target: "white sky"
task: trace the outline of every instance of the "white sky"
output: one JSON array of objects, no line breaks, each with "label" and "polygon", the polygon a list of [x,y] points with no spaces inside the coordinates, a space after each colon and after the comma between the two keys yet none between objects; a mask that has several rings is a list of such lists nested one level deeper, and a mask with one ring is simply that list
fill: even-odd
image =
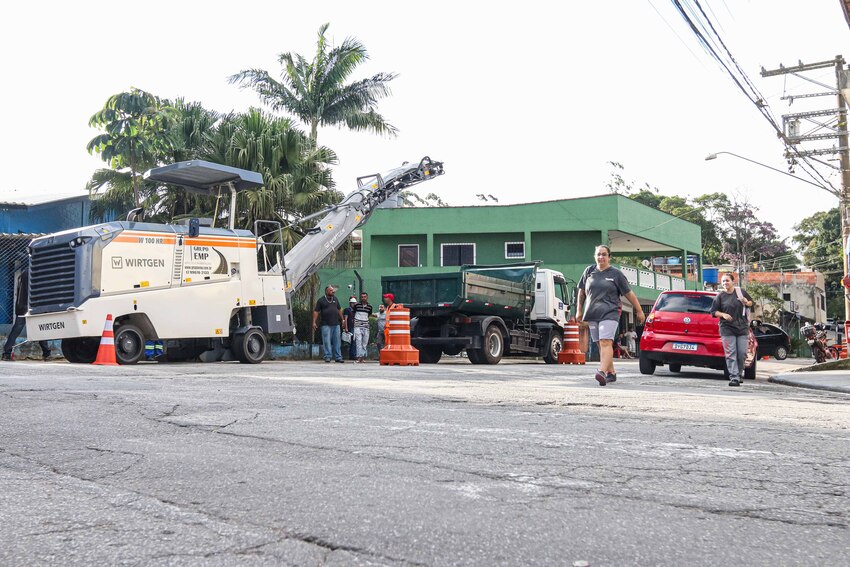
[{"label": "white sky", "polygon": [[[167,98],[185,97],[217,111],[244,110],[259,103],[254,94],[227,83],[226,76],[253,66],[278,74],[277,53],[292,51],[311,55],[319,25],[330,21],[329,35],[338,43],[347,35],[361,39],[372,57],[355,78],[381,71],[398,72],[392,95],[379,109],[402,132],[395,140],[325,128],[318,139],[338,152],[341,162],[335,173],[339,189],[347,193],[357,177],[427,156],[445,162],[446,176],[420,187],[454,205],[482,204],[476,193],[494,194],[504,204],[603,194],[611,170],[608,160],[625,164],[625,178],[659,187],[662,193],[692,196],[723,190],[749,199],[787,237],[801,218],[836,205],[836,199],[824,191],[727,155],[706,163],[706,154],[727,150],[784,170],[783,149],[768,124],[698,45],[668,0],[615,0],[611,2],[567,2],[475,3],[435,0],[427,3],[326,1],[311,3],[241,1],[47,2],[8,2],[0,11],[4,24],[0,39],[4,77],[0,98],[4,112],[0,152],[0,200],[23,200],[41,195],[80,192],[93,171],[104,164],[84,150],[88,141],[98,133],[86,124],[111,94],[137,87]],[[838,53],[850,58],[850,33],[837,0],[703,0],[718,18],[726,43],[778,116],[803,109],[781,101],[783,78],[760,79],[759,68],[832,59]],[[835,108],[833,98],[820,98],[817,108]],[[821,80],[834,84],[831,70],[826,70]]]}]

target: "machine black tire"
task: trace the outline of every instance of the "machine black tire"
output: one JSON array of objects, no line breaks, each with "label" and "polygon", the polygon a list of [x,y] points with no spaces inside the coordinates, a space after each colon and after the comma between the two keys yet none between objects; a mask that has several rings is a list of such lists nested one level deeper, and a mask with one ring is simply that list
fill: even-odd
[{"label": "machine black tire", "polygon": [[62,339],[61,348],[64,357],[71,363],[82,363],[89,364],[95,361],[99,344],[99,338],[95,337],[82,337],[76,338]]},{"label": "machine black tire", "polygon": [[678,373],[682,371],[681,370],[682,365],[680,364],[669,364],[668,367],[669,370],[674,373]]},{"label": "machine black tire", "polygon": [[752,365],[744,370],[744,379],[749,380],[755,380],[756,376],[757,364],[757,359],[754,359]]},{"label": "machine black tire", "polygon": [[118,327],[114,334],[114,339],[116,359],[119,364],[126,365],[136,364],[144,355],[145,351],[145,338],[141,330],[137,327],[131,324],[123,324]]},{"label": "machine black tire", "polygon": [[654,374],[656,367],[656,362],[651,360],[642,353],[641,353],[639,357],[639,369],[641,374],[650,375]]},{"label": "machine black tire", "polygon": [[450,356],[455,356],[459,354],[463,351],[463,347],[461,346],[448,346],[443,349],[443,353]]},{"label": "machine black tire", "polygon": [[235,358],[241,363],[257,364],[263,361],[266,355],[268,343],[266,336],[260,329],[253,328],[243,333],[234,335],[231,347]]},{"label": "machine black tire", "polygon": [[545,347],[545,353],[543,357],[546,364],[553,364],[557,363],[558,355],[563,348],[563,337],[561,332],[553,328],[549,334],[547,343]]},{"label": "machine black tire", "polygon": [[490,324],[485,332],[483,342],[483,346],[480,352],[483,359],[483,363],[493,365],[498,364],[505,352],[505,340],[499,328],[494,324]]},{"label": "machine black tire", "polygon": [[787,357],[788,352],[787,351],[786,347],[782,346],[778,346],[775,351],[774,355],[777,360],[785,360]]},{"label": "machine black tire", "polygon": [[473,364],[484,364],[485,362],[481,353],[479,349],[473,349],[469,348],[466,352],[467,352],[467,356],[469,361]]},{"label": "machine black tire", "polygon": [[442,356],[443,352],[440,346],[428,345],[430,346],[424,346],[419,348],[419,361],[423,364],[433,364],[438,363]]}]

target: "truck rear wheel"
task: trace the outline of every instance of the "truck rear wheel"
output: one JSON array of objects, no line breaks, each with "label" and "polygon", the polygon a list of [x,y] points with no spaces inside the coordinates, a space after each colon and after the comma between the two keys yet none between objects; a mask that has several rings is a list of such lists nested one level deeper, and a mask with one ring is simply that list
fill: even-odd
[{"label": "truck rear wheel", "polygon": [[481,363],[488,364],[498,364],[504,353],[505,344],[503,335],[497,325],[492,324],[488,326],[484,336],[483,345],[479,352],[481,359]]},{"label": "truck rear wheel", "polygon": [[119,364],[126,365],[136,364],[143,356],[145,351],[145,340],[144,336],[139,328],[131,324],[123,324],[118,327],[114,336],[114,340],[116,355],[116,359]]},{"label": "truck rear wheel", "polygon": [[438,363],[443,353],[440,346],[430,345],[428,346],[423,346],[419,348],[419,362],[425,364],[431,364]]},{"label": "truck rear wheel", "polygon": [[266,356],[267,348],[267,340],[265,334],[258,328],[252,328],[244,333],[239,333],[233,336],[231,347],[235,358],[241,363],[256,364],[262,362]]},{"label": "truck rear wheel", "polygon": [[95,361],[99,345],[99,338],[95,337],[80,337],[76,338],[61,339],[61,349],[64,357],[71,363],[82,363],[89,364]]},{"label": "truck rear wheel", "polygon": [[546,364],[553,364],[557,363],[559,354],[563,348],[563,340],[562,333],[555,329],[550,331],[547,343],[544,347],[544,353],[543,357]]}]

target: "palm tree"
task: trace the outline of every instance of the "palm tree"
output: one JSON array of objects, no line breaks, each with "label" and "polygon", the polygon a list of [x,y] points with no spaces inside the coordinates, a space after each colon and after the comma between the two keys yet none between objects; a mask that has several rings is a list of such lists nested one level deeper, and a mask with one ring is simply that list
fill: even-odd
[{"label": "palm tree", "polygon": [[259,69],[243,70],[229,78],[231,83],[238,83],[242,88],[249,87],[256,91],[260,98],[274,110],[283,110],[295,116],[309,128],[310,141],[316,144],[318,127],[330,125],[344,126],[355,131],[368,130],[378,134],[396,135],[397,129],[386,121],[377,111],[377,102],[390,94],[389,82],[397,76],[393,73],[378,73],[372,77],[345,84],[356,67],[368,59],[369,55],[360,41],[354,38],[346,38],[339,47],[329,48],[325,34],[330,24],[326,23],[319,29],[316,52],[312,61],[307,61],[302,55],[291,53],[280,54],[278,60],[283,67],[280,81],[273,79],[267,71]]},{"label": "palm tree", "polygon": [[168,128],[172,110],[166,102],[147,92],[134,88],[129,91],[116,94],[109,98],[103,108],[91,117],[89,125],[106,131],[92,139],[87,146],[89,153],[96,153],[115,170],[128,169],[130,174],[133,193],[133,203],[138,207],[142,201],[139,173],[156,164],[158,155],[167,148],[169,142],[164,133]]},{"label": "palm tree", "polygon": [[[238,193],[237,210],[238,218],[236,224],[250,229],[256,219],[278,220],[285,223],[294,218],[315,212],[341,199],[341,195],[333,189],[334,183],[330,172],[326,166],[337,163],[336,153],[327,148],[315,148],[303,132],[294,127],[290,119],[273,117],[257,109],[251,109],[246,113],[224,117],[214,133],[210,136],[201,157],[214,162],[259,172],[263,175],[264,186]],[[287,247],[291,246],[297,238],[297,233],[288,230],[284,235]]]}]

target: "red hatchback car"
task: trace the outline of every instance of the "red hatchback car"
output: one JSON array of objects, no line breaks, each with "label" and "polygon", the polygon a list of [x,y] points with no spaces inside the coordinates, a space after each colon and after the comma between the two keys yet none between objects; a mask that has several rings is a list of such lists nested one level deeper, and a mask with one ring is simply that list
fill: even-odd
[{"label": "red hatchback car", "polygon": [[[666,364],[672,372],[680,372],[682,366],[695,366],[723,370],[727,375],[724,352],[719,332],[718,319],[711,315],[710,308],[717,291],[667,291],[661,293],[647,318],[640,340],[639,368],[642,374],[653,374],[657,366]],[[745,370],[745,379],[755,379],[758,343],[750,327]]]}]

